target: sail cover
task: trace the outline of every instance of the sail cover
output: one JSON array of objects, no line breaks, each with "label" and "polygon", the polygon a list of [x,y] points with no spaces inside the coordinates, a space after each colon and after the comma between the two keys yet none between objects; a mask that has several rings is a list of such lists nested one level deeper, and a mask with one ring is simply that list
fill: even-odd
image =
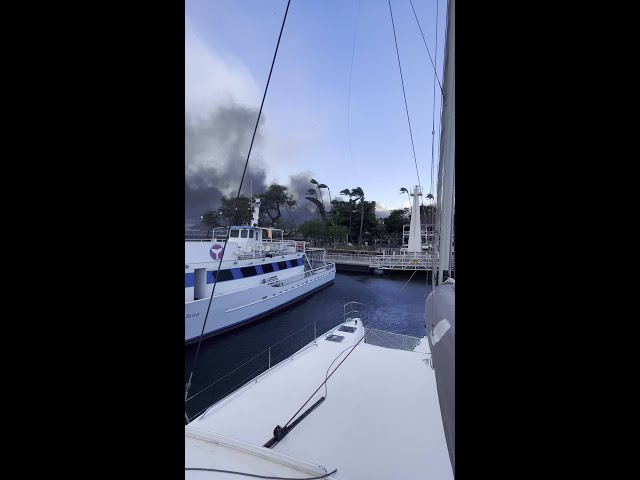
[{"label": "sail cover", "polygon": [[455,476],[455,283],[453,279],[449,279],[444,283],[436,287],[428,297],[425,303],[425,325],[431,351],[445,435],[453,472]]}]

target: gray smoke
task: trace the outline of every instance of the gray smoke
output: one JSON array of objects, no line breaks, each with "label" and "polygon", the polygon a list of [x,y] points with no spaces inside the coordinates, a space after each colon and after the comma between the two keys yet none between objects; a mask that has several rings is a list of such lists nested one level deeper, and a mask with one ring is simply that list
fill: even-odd
[{"label": "gray smoke", "polygon": [[[235,197],[240,183],[258,111],[253,109],[235,105],[227,105],[214,110],[204,120],[185,113],[185,217],[192,219],[209,210],[216,210],[219,206],[221,196]],[[315,205],[305,199],[307,190],[315,186],[308,181],[314,176],[313,172],[307,171],[289,176],[287,187],[298,204],[287,213],[287,208],[281,209],[283,219],[292,220],[298,226],[308,220],[317,218]],[[261,118],[241,192],[242,195],[249,196],[252,189],[254,195],[265,191],[268,187],[260,150],[263,140],[260,131],[264,127],[265,119],[264,113]],[[330,208],[326,189],[323,193],[327,212]]]},{"label": "gray smoke", "polygon": [[[200,119],[185,113],[185,217],[198,216],[209,210],[218,209],[222,195],[235,197],[239,187],[258,112],[257,110],[235,105],[225,105],[210,113],[206,119]],[[254,193],[266,190],[266,172],[262,164],[260,150],[262,139],[260,129],[266,120],[262,114],[243,184],[241,194],[249,197],[252,185]]]},{"label": "gray smoke", "polygon": [[[290,175],[288,186],[289,192],[297,202],[296,207],[291,210],[291,216],[296,225],[298,226],[308,220],[317,219],[316,206],[311,202],[304,198],[309,195],[305,192],[310,188],[316,187],[309,181],[314,177],[313,172],[306,171],[294,175]],[[328,213],[328,199],[325,204]],[[289,216],[283,212],[283,217],[289,218]]]}]

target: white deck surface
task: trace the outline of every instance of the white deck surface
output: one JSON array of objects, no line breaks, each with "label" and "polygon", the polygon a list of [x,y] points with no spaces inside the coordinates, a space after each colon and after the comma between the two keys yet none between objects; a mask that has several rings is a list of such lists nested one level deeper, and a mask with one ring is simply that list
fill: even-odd
[{"label": "white deck surface", "polygon": [[[431,356],[427,353],[409,352],[373,346],[362,342],[329,380],[327,398],[271,450],[261,446],[272,438],[274,426],[286,423],[324,379],[329,366],[336,356],[356,341],[362,333],[362,326],[360,321],[357,333],[333,332],[346,337],[342,343],[329,342],[320,336],[317,346],[313,346],[280,364],[213,407],[185,428],[187,433],[196,429],[234,439],[258,447],[243,454],[239,450],[186,437],[186,467],[201,467],[208,458],[208,467],[235,470],[262,475],[301,477],[325,474],[324,470],[311,467],[305,473],[285,467],[279,463],[270,470],[264,464],[275,462],[254,455],[269,450],[266,456],[281,454],[324,467],[327,472],[339,469],[331,478],[372,480],[383,479],[452,479],[453,475],[443,430],[434,372],[425,360]],[[326,393],[323,387],[306,406],[301,413]],[[186,472],[186,478],[202,478],[203,472]],[[347,350],[331,367],[332,372],[348,352]],[[221,474],[215,474],[217,478],[226,478]],[[424,350],[425,341],[418,347]]]}]

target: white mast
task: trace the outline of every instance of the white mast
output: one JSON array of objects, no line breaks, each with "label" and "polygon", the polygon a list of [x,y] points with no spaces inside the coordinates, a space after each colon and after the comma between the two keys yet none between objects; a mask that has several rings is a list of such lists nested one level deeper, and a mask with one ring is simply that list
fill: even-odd
[{"label": "white mast", "polygon": [[407,252],[412,253],[419,253],[422,251],[421,232],[420,205],[419,198],[422,194],[420,186],[415,186],[412,195],[413,199],[408,246]]},{"label": "white mast", "polygon": [[254,203],[253,201],[251,204],[253,215],[251,226],[258,226],[260,211],[260,207],[261,199],[257,198]]},{"label": "white mast", "polygon": [[445,48],[446,53],[444,69],[443,106],[441,121],[442,128],[440,144],[440,159],[438,171],[437,209],[436,222],[436,238],[439,264],[437,285],[443,282],[443,272],[447,271],[450,275],[452,234],[452,224],[454,208],[454,176],[455,154],[455,24],[453,20],[455,15],[455,0],[449,0],[449,12]]}]

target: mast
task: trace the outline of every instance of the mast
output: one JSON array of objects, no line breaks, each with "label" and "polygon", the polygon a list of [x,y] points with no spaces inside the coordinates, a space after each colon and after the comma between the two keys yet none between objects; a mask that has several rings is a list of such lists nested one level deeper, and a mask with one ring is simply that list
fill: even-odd
[{"label": "mast", "polygon": [[448,19],[445,46],[445,54],[443,96],[443,106],[441,120],[442,128],[440,142],[440,161],[438,167],[437,209],[436,214],[436,246],[438,254],[438,272],[436,285],[442,284],[444,271],[450,275],[453,226],[454,198],[455,135],[455,0],[449,0],[448,11]]},{"label": "mast", "polygon": [[413,199],[411,219],[407,253],[419,253],[422,251],[421,230],[420,207],[419,197],[422,196],[422,191],[419,186],[415,186],[412,195]]}]

